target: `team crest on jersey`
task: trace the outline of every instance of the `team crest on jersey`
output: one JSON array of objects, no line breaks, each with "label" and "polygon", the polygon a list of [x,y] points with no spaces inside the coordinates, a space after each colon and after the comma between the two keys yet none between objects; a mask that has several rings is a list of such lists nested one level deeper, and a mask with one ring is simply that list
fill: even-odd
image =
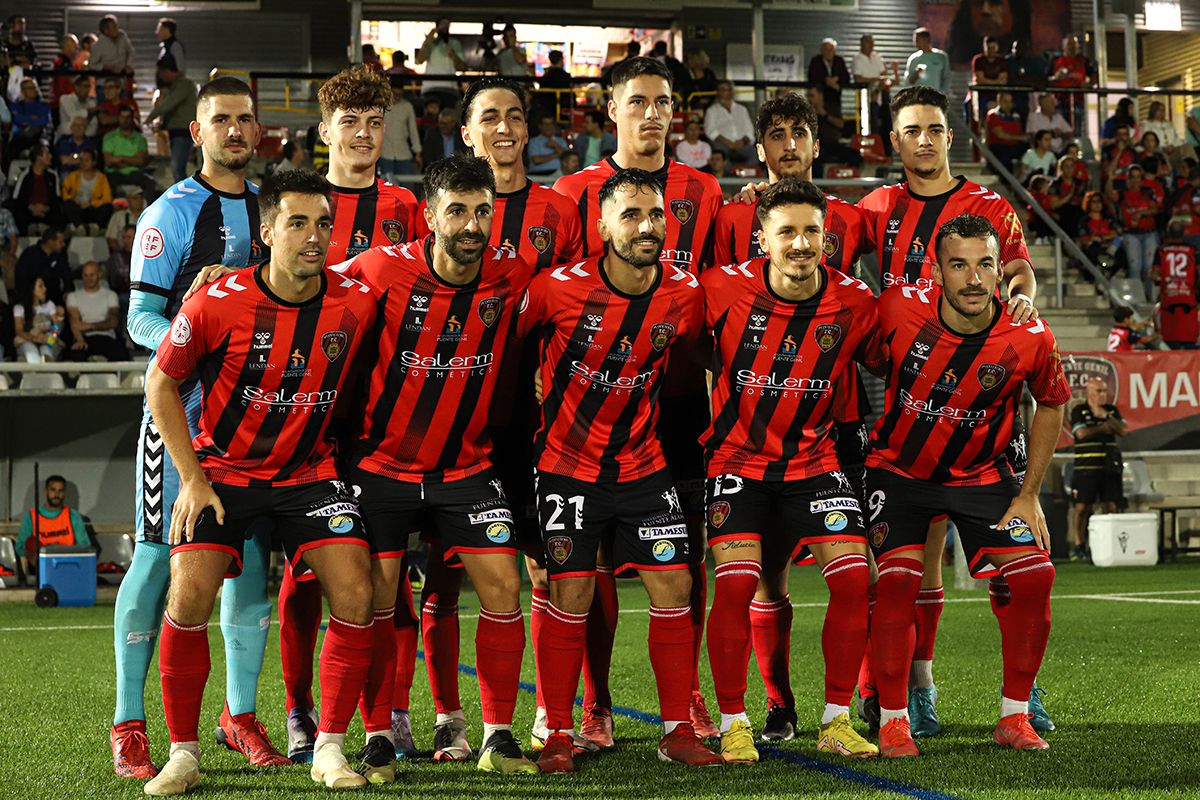
[{"label": "team crest on jersey", "polygon": [[326,332],[322,337],[322,350],[330,362],[335,362],[341,355],[345,349],[347,344],[348,338],[346,332],[340,331],[336,331]]},{"label": "team crest on jersey", "polygon": [[823,244],[823,252],[826,257],[832,257],[838,251],[840,244],[840,239],[836,233],[826,231]]},{"label": "team crest on jersey", "polygon": [[709,522],[713,527],[720,528],[727,519],[730,511],[730,504],[725,501],[719,501],[710,504],[708,511]]},{"label": "team crest on jersey", "polygon": [[994,363],[984,363],[979,366],[976,373],[977,378],[980,385],[984,390],[991,390],[1000,384],[1004,379],[1006,372],[1005,368],[1001,365]]},{"label": "team crest on jersey", "polygon": [[405,227],[403,222],[393,219],[386,219],[381,222],[381,229],[389,241],[393,244],[399,244],[404,240],[405,232]]},{"label": "team crest on jersey", "polygon": [[670,200],[669,206],[671,212],[681,224],[685,224],[692,217],[694,209],[694,205],[691,200],[683,199]]},{"label": "team crest on jersey", "polygon": [[661,351],[666,348],[675,334],[675,329],[673,325],[664,322],[654,325],[651,329],[651,344],[656,351]]},{"label": "team crest on jersey", "polygon": [[882,546],[887,537],[889,530],[888,522],[881,522],[874,525],[870,528],[870,538],[872,546],[877,548]]},{"label": "team crest on jersey", "polygon": [[547,551],[550,557],[557,563],[561,565],[565,563],[571,555],[573,548],[573,542],[569,537],[563,536],[553,536],[546,540]]},{"label": "team crest on jersey", "polygon": [[830,351],[840,340],[842,336],[842,327],[834,323],[826,323],[817,326],[814,334],[817,345],[824,352]]},{"label": "team crest on jersey", "polygon": [[552,241],[552,233],[549,228],[542,226],[533,226],[528,229],[527,235],[530,242],[539,253],[544,253],[550,245]]},{"label": "team crest on jersey", "polygon": [[487,327],[491,327],[498,318],[502,305],[502,300],[498,297],[489,297],[480,301],[477,307],[477,312],[481,320]]}]

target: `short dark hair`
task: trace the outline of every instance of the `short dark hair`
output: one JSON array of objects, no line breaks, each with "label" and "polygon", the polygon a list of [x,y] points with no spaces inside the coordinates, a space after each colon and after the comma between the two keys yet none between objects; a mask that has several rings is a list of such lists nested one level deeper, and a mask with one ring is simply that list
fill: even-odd
[{"label": "short dark hair", "polygon": [[562,63],[564,60],[564,53],[560,50],[554,49],[548,52],[548,59],[550,64]]},{"label": "short dark hair", "polygon": [[818,124],[816,112],[806,97],[798,93],[790,92],[763,103],[759,108],[756,126],[759,143],[763,141],[766,133],[776,119],[807,127],[811,136],[817,138]]},{"label": "short dark hair", "polygon": [[936,107],[948,118],[948,99],[946,95],[933,87],[918,85],[904,88],[899,91],[892,100],[890,108],[893,119],[898,115],[899,111],[906,107],[920,105],[928,105]]},{"label": "short dark hair", "polygon": [[290,160],[295,155],[298,142],[296,139],[289,139],[282,145],[281,154],[285,160]]},{"label": "short dark hair", "polygon": [[990,35],[983,36],[982,44],[985,50],[989,44],[996,43],[998,46],[998,40],[994,37]]},{"label": "short dark hair", "polygon": [[648,171],[636,168],[618,170],[607,178],[598,194],[598,204],[602,213],[605,205],[620,189],[631,188],[637,190],[648,189],[661,196],[665,193],[661,183]]},{"label": "short dark hair", "polygon": [[931,33],[927,28],[923,27],[919,27],[913,30],[913,34],[914,38],[919,37],[931,37]]},{"label": "short dark hair", "polygon": [[673,76],[665,65],[653,58],[641,56],[636,56],[616,65],[611,73],[611,84],[613,89],[624,84],[637,77],[645,75],[660,77],[667,81],[669,87],[673,89]]},{"label": "short dark hair", "polygon": [[80,74],[75,77],[73,81],[73,85],[78,86],[82,84],[87,84],[90,88],[91,81],[91,77],[85,74]]},{"label": "short dark hair", "polygon": [[426,170],[423,181],[423,191],[429,205],[435,205],[441,195],[447,191],[466,192],[485,190],[495,196],[496,190],[494,173],[486,159],[462,154],[457,154],[433,162]]},{"label": "short dark hair", "polygon": [[324,82],[318,91],[318,100],[322,119],[328,122],[337,110],[363,111],[371,109],[379,109],[386,111],[394,104],[394,98],[389,81],[385,76],[367,67],[356,65],[339,72]]},{"label": "short dark hair", "polygon": [[1049,129],[1040,129],[1035,132],[1034,141],[1035,143],[1039,140],[1045,135],[1053,137],[1053,131]]},{"label": "short dark hair", "polygon": [[608,119],[604,112],[597,110],[594,110],[586,112],[586,117],[602,127],[604,126]]},{"label": "short dark hair", "polygon": [[43,231],[39,240],[39,243],[46,243],[54,240],[61,236],[65,236],[65,231],[61,228],[50,226]]},{"label": "short dark hair", "polygon": [[470,118],[474,102],[479,95],[486,91],[497,89],[511,92],[518,100],[523,114],[527,113],[527,104],[523,88],[513,81],[505,78],[492,76],[482,78],[471,83],[463,97],[460,107],[462,124],[466,125]]},{"label": "short dark hair", "polygon": [[943,245],[946,240],[952,237],[967,239],[994,239],[999,247],[999,234],[989,219],[979,215],[963,213],[942,224],[936,235],[935,242],[935,254],[940,263]]},{"label": "short dark hair", "polygon": [[96,150],[93,148],[89,147],[81,150],[79,153],[80,156],[85,155],[90,155],[93,159],[93,161],[98,161],[99,157]]},{"label": "short dark hair", "polygon": [[67,483],[66,479],[62,475],[56,474],[52,474],[45,479],[44,488],[49,488],[50,484],[55,483],[61,483],[65,486]]},{"label": "short dark hair", "polygon": [[102,31],[106,25],[110,23],[116,25],[118,24],[117,18],[113,13],[103,15],[100,19],[98,27]]},{"label": "short dark hair", "polygon": [[810,181],[792,177],[784,177],[767,188],[759,198],[756,211],[756,215],[760,223],[764,222],[773,209],[789,205],[810,205],[820,210],[824,217],[827,210],[827,202],[825,194]]},{"label": "short dark hair", "polygon": [[197,105],[217,96],[243,96],[251,98],[253,104],[254,98],[250,86],[240,79],[230,76],[221,76],[207,82],[201,86],[197,96]]},{"label": "short dark hair", "polygon": [[258,195],[260,218],[268,227],[272,227],[279,211],[283,195],[287,193],[323,196],[330,204],[332,188],[327,179],[314,171],[307,169],[293,169],[275,173],[265,179]]},{"label": "short dark hair", "polygon": [[1187,224],[1183,219],[1172,219],[1168,224],[1166,230],[1167,235],[1170,239],[1175,240],[1182,239],[1185,235]]},{"label": "short dark hair", "polygon": [[654,56],[663,55],[667,53],[668,46],[665,40],[659,40],[654,45],[651,52]]},{"label": "short dark hair", "polygon": [[1113,309],[1113,318],[1115,322],[1122,322],[1132,317],[1134,313],[1132,308],[1125,306],[1119,306]]},{"label": "short dark hair", "polygon": [[172,37],[176,36],[177,30],[177,23],[175,18],[163,16],[158,21],[158,25],[168,29]]}]

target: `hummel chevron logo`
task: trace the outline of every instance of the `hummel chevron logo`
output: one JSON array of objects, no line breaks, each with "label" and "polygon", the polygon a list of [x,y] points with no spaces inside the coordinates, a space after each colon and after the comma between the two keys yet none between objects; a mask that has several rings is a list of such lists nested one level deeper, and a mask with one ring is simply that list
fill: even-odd
[{"label": "hummel chevron logo", "polygon": [[586,262],[580,262],[570,267],[562,266],[553,270],[552,275],[555,279],[566,282],[570,280],[570,276],[564,273],[568,272],[579,277],[588,277],[589,273],[582,268]]},{"label": "hummel chevron logo", "polygon": [[360,293],[369,293],[369,288],[364,284],[351,278],[343,276],[342,288],[357,286]]},{"label": "hummel chevron logo", "polygon": [[161,483],[162,477],[161,475],[153,475],[145,477],[145,483],[147,488],[152,489],[156,488]]},{"label": "hummel chevron logo", "polygon": [[145,515],[146,520],[153,525],[157,525],[161,518],[161,512],[147,512]]},{"label": "hummel chevron logo", "polygon": [[144,458],[146,469],[155,470],[158,468],[162,462],[162,454],[153,457],[148,455]]},{"label": "hummel chevron logo", "polygon": [[982,186],[976,191],[969,192],[969,196],[980,196],[985,200],[995,200],[1000,198],[1000,195],[994,192],[987,187]]},{"label": "hummel chevron logo", "polygon": [[672,269],[674,273],[670,279],[674,281],[688,281],[688,286],[689,286],[694,288],[700,286],[695,276],[691,273],[680,269],[672,265]]},{"label": "hummel chevron logo", "polygon": [[208,295],[218,298],[223,298],[228,296],[229,292],[222,290],[222,284],[227,289],[233,290],[238,292],[245,291],[246,287],[241,285],[237,281],[238,275],[233,273],[229,278],[222,282],[214,284],[206,291]]}]

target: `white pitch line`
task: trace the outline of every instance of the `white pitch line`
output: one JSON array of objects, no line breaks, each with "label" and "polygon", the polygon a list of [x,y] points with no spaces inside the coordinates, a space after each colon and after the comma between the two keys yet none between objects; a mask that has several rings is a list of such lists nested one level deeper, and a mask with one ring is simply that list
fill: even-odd
[{"label": "white pitch line", "polygon": [[1110,595],[1086,595],[1079,598],[1082,599],[1087,599],[1141,603],[1173,604],[1178,605],[1200,605],[1200,600],[1174,599],[1168,599],[1152,597],[1138,596]]}]

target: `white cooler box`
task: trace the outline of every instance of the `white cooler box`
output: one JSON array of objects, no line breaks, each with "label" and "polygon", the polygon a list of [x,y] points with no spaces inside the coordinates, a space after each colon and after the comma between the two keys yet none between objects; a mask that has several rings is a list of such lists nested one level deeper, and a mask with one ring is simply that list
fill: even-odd
[{"label": "white cooler box", "polygon": [[1156,513],[1095,514],[1090,518],[1088,529],[1089,544],[1093,563],[1100,567],[1121,566],[1153,566],[1158,561],[1159,534],[1158,517]]}]

